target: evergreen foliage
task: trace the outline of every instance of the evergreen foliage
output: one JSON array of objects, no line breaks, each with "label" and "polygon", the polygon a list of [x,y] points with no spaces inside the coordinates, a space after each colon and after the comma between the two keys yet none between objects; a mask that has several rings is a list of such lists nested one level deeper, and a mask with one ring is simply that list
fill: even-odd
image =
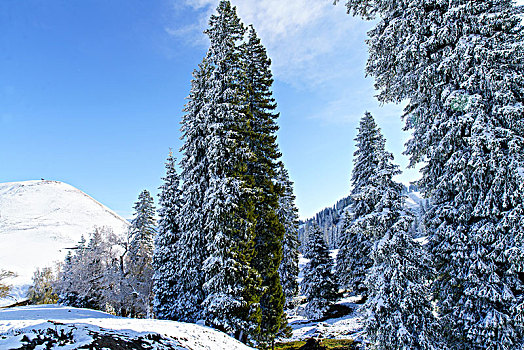
[{"label": "evergreen foliage", "polygon": [[367,316],[365,326],[368,339],[376,349],[440,349],[439,338],[436,334],[436,321],[432,313],[432,307],[428,298],[427,282],[430,276],[431,262],[427,254],[419,244],[414,241],[410,233],[413,226],[413,215],[404,209],[403,185],[392,180],[394,176],[400,173],[398,166],[392,163],[393,155],[385,151],[383,144],[377,156],[379,161],[370,181],[374,186],[379,199],[372,212],[358,220],[358,224],[368,235],[372,243],[370,255],[373,264],[365,281],[369,294],[369,298],[364,306]]},{"label": "evergreen foliage", "polygon": [[90,239],[87,244],[83,236],[73,253],[68,253],[58,275],[58,280],[53,286],[59,297],[58,302],[69,306],[97,309],[110,312],[125,316],[132,313],[134,306],[129,297],[131,292],[123,264],[124,244],[109,230],[105,228],[96,228],[90,235]]},{"label": "evergreen foliage", "polygon": [[[182,122],[183,144],[182,148],[180,204],[175,205],[177,213],[168,214],[174,217],[173,226],[168,229],[169,223],[161,224],[158,245],[159,257],[154,268],[159,271],[158,288],[165,291],[156,301],[156,311],[162,317],[194,322],[202,318],[208,324],[229,333],[243,341],[265,346],[272,342],[277,334],[286,324],[283,308],[285,300],[278,269],[281,264],[285,228],[279,217],[280,199],[284,190],[276,181],[279,153],[276,140],[278,114],[271,90],[273,80],[266,51],[252,26],[247,32],[229,1],[220,1],[216,13],[211,16],[206,33],[210,40],[210,46],[205,57],[193,75],[192,85]],[[171,250],[161,254],[160,249]],[[177,248],[160,248],[169,246]]]},{"label": "evergreen foliage", "polygon": [[331,305],[335,302],[338,297],[338,290],[333,271],[333,262],[331,258],[325,241],[322,233],[317,224],[313,224],[310,228],[307,250],[305,258],[310,259],[304,269],[304,276],[301,287],[303,293],[306,297],[307,304],[305,308],[305,314],[310,319],[320,319],[325,315]]},{"label": "evergreen foliage", "polygon": [[524,151],[524,81],[523,76],[524,52],[521,17],[524,7],[516,7],[512,0],[470,1],[453,0],[369,1],[348,0],[348,10],[365,17],[380,17],[376,27],[369,32],[369,58],[366,72],[375,77],[380,102],[409,100],[405,111],[406,129],[413,129],[413,138],[408,142],[407,151],[413,164],[424,160],[420,185],[426,196],[432,198],[432,206],[426,216],[426,228],[430,238],[429,247],[436,263],[437,277],[432,286],[445,339],[450,348],[493,349],[522,349],[523,330],[524,286],[519,276],[523,271],[523,236],[524,190],[521,177]]},{"label": "evergreen foliage", "polygon": [[104,295],[104,271],[109,262],[107,251],[108,248],[103,239],[103,234],[105,234],[105,229],[97,228],[90,234],[90,239],[87,245],[83,236],[75,250],[75,254],[67,254],[64,266],[59,276],[59,280],[57,284],[57,293],[59,296],[59,302],[71,306],[105,310],[106,302]]},{"label": "evergreen foliage", "polygon": [[166,171],[166,175],[163,179],[164,183],[160,188],[158,232],[155,238],[155,248],[153,258],[154,275],[153,276],[154,307],[156,317],[162,319],[178,320],[183,317],[184,311],[179,309],[180,305],[179,300],[183,297],[182,290],[177,288],[182,276],[180,276],[180,268],[184,263],[181,259],[181,250],[183,247],[179,246],[179,242],[181,234],[178,216],[182,205],[179,178],[175,168],[176,161],[171,151],[165,165]]},{"label": "evergreen foliage", "polygon": [[194,71],[190,94],[186,105],[184,109],[185,113],[182,118],[182,131],[184,143],[181,149],[183,156],[181,160],[181,173],[183,201],[180,209],[179,224],[181,233],[178,244],[180,263],[177,267],[179,279],[175,283],[173,289],[177,291],[178,297],[173,305],[178,320],[194,322],[202,318],[202,303],[205,297],[203,288],[204,280],[202,266],[206,256],[205,221],[208,213],[202,209],[210,179],[208,172],[210,165],[206,135],[210,126],[205,106],[208,98],[207,89],[207,82],[211,68],[205,57],[198,69]]},{"label": "evergreen foliage", "polygon": [[[183,192],[187,197],[181,214],[182,222],[183,240],[199,250],[196,255],[190,257],[186,263],[187,278],[193,279],[185,288],[196,297],[182,301],[194,304],[194,315],[203,317],[208,323],[229,333],[244,341],[258,333],[260,321],[260,279],[257,271],[250,265],[254,254],[254,245],[256,218],[254,212],[254,180],[246,171],[254,156],[244,135],[250,128],[245,112],[246,105],[242,91],[243,75],[240,46],[246,31],[236,14],[236,9],[227,1],[220,1],[216,14],[212,15],[206,33],[210,40],[210,47],[199,71],[195,72],[192,89],[183,122],[184,142],[182,166]],[[203,283],[201,293],[195,285],[195,279]]]},{"label": "evergreen foliage", "polygon": [[372,264],[370,256],[371,238],[359,221],[363,218],[374,211],[381,194],[377,192],[376,185],[373,181],[381,156],[384,151],[384,140],[371,114],[366,112],[360,122],[356,139],[356,150],[354,154],[354,165],[352,173],[352,188],[350,196],[352,200],[351,211],[348,215],[340,244],[340,248],[337,257],[336,275],[342,288],[360,294],[365,298],[368,294],[364,281]]},{"label": "evergreen foliage", "polygon": [[283,242],[282,259],[279,269],[280,278],[286,301],[286,306],[291,306],[294,297],[298,296],[299,290],[298,276],[299,272],[299,252],[298,229],[299,225],[298,214],[298,210],[295,204],[295,196],[293,193],[293,183],[289,178],[288,171],[280,161],[277,176],[277,182],[284,192],[280,198],[279,203],[278,217],[285,227],[285,233]]},{"label": "evergreen foliage", "polygon": [[271,344],[281,328],[286,326],[283,309],[285,300],[278,271],[282,257],[282,242],[284,238],[285,229],[277,214],[279,207],[279,199],[282,195],[283,190],[280,186],[276,186],[274,182],[278,165],[276,161],[281,155],[276,142],[278,128],[276,121],[278,114],[274,112],[276,104],[272,94],[271,87],[273,80],[270,66],[271,62],[253,27],[251,25],[247,34],[247,40],[241,47],[241,57],[244,82],[243,87],[243,95],[246,102],[245,111],[248,128],[243,135],[253,156],[248,162],[247,167],[248,181],[252,184],[254,192],[254,216],[256,221],[255,232],[255,254],[251,263],[262,279],[262,287],[263,293],[260,300],[261,312],[261,320],[259,333],[257,337],[260,343]]},{"label": "evergreen foliage", "polygon": [[153,242],[156,231],[155,209],[153,199],[148,190],[143,190],[134,206],[135,212],[134,217],[131,223],[129,250],[127,256],[127,269],[128,274],[127,278],[130,285],[134,307],[132,309],[132,316],[152,318],[152,303],[153,299],[152,282],[153,270],[152,266],[153,250]]}]

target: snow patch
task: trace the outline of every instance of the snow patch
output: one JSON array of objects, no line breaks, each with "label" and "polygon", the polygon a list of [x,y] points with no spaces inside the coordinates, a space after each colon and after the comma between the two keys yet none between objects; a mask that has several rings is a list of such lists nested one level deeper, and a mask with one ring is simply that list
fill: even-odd
[{"label": "snow patch", "polygon": [[[134,319],[119,317],[98,311],[86,309],[81,309],[55,305],[38,305],[40,306],[19,307],[10,309],[0,310],[0,348],[4,349],[21,347],[24,335],[30,339],[41,331],[52,330],[71,332],[75,343],[60,348],[67,349],[75,349],[82,345],[90,344],[93,340],[93,334],[110,336],[114,338],[132,339],[156,339],[150,335],[162,335],[162,343],[171,346],[163,348],[199,350],[213,350],[217,349],[240,350],[252,349],[225,334],[203,326],[172,321],[145,319]],[[151,341],[154,347],[155,341]]]}]

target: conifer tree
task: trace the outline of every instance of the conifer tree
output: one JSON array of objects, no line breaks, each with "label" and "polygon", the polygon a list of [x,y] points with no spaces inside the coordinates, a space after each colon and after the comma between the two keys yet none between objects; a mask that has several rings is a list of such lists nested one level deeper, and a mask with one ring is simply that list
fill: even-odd
[{"label": "conifer tree", "polygon": [[368,234],[372,243],[370,255],[373,264],[365,281],[369,294],[369,298],[364,306],[366,313],[365,327],[368,339],[375,348],[380,350],[399,349],[441,349],[436,331],[436,323],[428,296],[427,282],[430,275],[431,262],[427,254],[410,234],[413,223],[413,215],[404,208],[405,200],[402,193],[403,185],[392,180],[394,176],[400,174],[399,166],[392,164],[393,156],[382,147],[377,156],[379,160],[376,170],[369,181],[374,184],[379,200],[372,212],[360,219],[358,223]]},{"label": "conifer tree", "polygon": [[268,344],[272,343],[280,329],[286,325],[281,323],[284,318],[283,308],[285,300],[278,271],[282,257],[282,241],[284,237],[285,229],[277,214],[282,188],[274,184],[278,164],[276,160],[281,156],[276,141],[277,123],[278,113],[274,112],[276,104],[272,94],[271,87],[273,80],[270,68],[271,61],[268,57],[265,49],[251,25],[247,34],[247,41],[241,46],[241,57],[244,82],[242,91],[246,104],[245,112],[249,129],[245,130],[244,137],[253,156],[248,162],[247,173],[254,189],[254,216],[256,221],[255,232],[255,254],[251,264],[257,271],[262,279],[263,294],[260,301],[262,318],[258,337],[259,341]]},{"label": "conifer tree", "polygon": [[260,292],[260,277],[250,263],[254,254],[255,223],[253,190],[253,179],[245,172],[253,155],[243,134],[249,127],[245,113],[245,101],[242,94],[243,75],[240,46],[245,30],[229,1],[221,1],[218,6],[217,13],[211,16],[209,29],[205,32],[210,38],[210,47],[199,72],[195,73],[192,90],[183,123],[183,130],[185,138],[182,179],[187,189],[187,197],[181,215],[185,219],[182,223],[182,244],[187,244],[204,251],[197,252],[196,257],[189,257],[184,273],[184,279],[193,279],[193,283],[204,282],[201,295],[204,299],[201,303],[198,288],[187,288],[194,293],[197,315],[202,316],[211,325],[230,333],[234,333],[236,338],[246,341],[258,332],[260,320],[259,296]]},{"label": "conifer tree", "polygon": [[283,187],[283,193],[279,201],[278,217],[285,227],[285,233],[283,243],[283,247],[282,260],[279,269],[280,278],[286,300],[286,306],[291,307],[293,298],[297,296],[299,291],[298,277],[299,271],[299,253],[298,249],[299,245],[298,236],[299,223],[298,210],[295,204],[295,196],[293,192],[293,182],[289,179],[289,175],[282,162],[280,162],[277,174],[277,182],[282,189]]},{"label": "conifer tree", "polygon": [[375,77],[380,102],[397,102],[408,99],[406,110],[406,128],[413,130],[413,138],[408,142],[407,151],[413,164],[424,160],[420,185],[426,196],[432,198],[432,207],[426,215],[426,226],[430,239],[429,247],[436,263],[437,275],[433,288],[446,340],[451,348],[469,348],[518,349],[522,347],[523,330],[522,317],[524,284],[520,277],[524,252],[521,245],[524,230],[520,220],[524,211],[524,196],[521,173],[524,150],[524,135],[523,70],[524,58],[522,14],[524,7],[516,7],[513,0],[473,1],[361,1],[351,0],[347,2],[349,11],[368,17],[381,17],[377,26],[369,32],[369,58],[366,72]]},{"label": "conifer tree", "polygon": [[178,302],[185,296],[182,289],[177,288],[182,277],[180,274],[180,266],[184,264],[181,253],[182,248],[179,244],[181,234],[179,222],[179,215],[182,205],[179,178],[175,168],[176,161],[171,151],[165,165],[167,175],[163,178],[164,184],[160,187],[161,191],[159,195],[159,213],[158,231],[154,241],[155,247],[153,258],[154,275],[153,276],[154,307],[156,317],[162,319],[178,320],[183,318],[184,310],[180,309],[181,304]]},{"label": "conifer tree", "polygon": [[305,314],[310,319],[319,319],[326,315],[330,305],[334,303],[338,297],[337,293],[338,291],[337,285],[332,271],[333,267],[333,262],[331,258],[322,232],[315,222],[309,229],[309,239],[306,253],[304,257],[310,260],[304,269],[304,276],[301,287],[303,293],[306,297],[307,304],[305,308]]},{"label": "conifer tree", "polygon": [[336,275],[342,288],[360,294],[365,298],[368,293],[364,281],[372,262],[370,257],[371,239],[368,232],[362,229],[359,220],[373,211],[379,199],[375,185],[372,180],[376,173],[380,155],[384,148],[384,141],[379,129],[370,113],[366,112],[360,122],[356,139],[356,150],[354,154],[354,165],[352,173],[352,189],[350,194],[352,201],[351,212],[346,219],[340,243],[340,247],[337,257]]},{"label": "conifer tree", "polygon": [[58,275],[58,280],[56,288],[59,296],[58,302],[65,305],[76,307],[83,307],[84,303],[81,299],[79,289],[76,283],[78,281],[77,276],[77,272],[83,260],[82,258],[86,253],[86,241],[84,236],[82,235],[80,240],[75,247],[75,252],[74,256],[69,250],[64,260],[64,263]]},{"label": "conifer tree", "polygon": [[127,256],[128,274],[128,279],[132,292],[133,303],[134,305],[132,316],[151,317],[153,296],[152,289],[152,280],[153,272],[152,263],[154,244],[153,240],[156,233],[155,209],[153,199],[148,190],[143,190],[134,206],[135,212],[134,217],[131,223],[129,252]]},{"label": "conifer tree", "polygon": [[183,156],[181,162],[181,191],[183,195],[183,202],[180,209],[179,222],[181,234],[177,244],[181,262],[177,266],[179,278],[174,287],[179,297],[174,301],[173,310],[177,310],[176,314],[177,320],[192,322],[202,319],[202,303],[206,297],[203,288],[204,280],[203,263],[207,255],[206,244],[206,231],[205,220],[208,214],[202,207],[210,180],[209,170],[210,162],[206,137],[210,123],[207,113],[208,93],[209,86],[207,83],[210,76],[211,67],[206,57],[193,74],[191,89],[182,119],[182,130],[184,143],[181,149]]},{"label": "conifer tree", "polygon": [[104,286],[105,254],[105,247],[103,239],[104,230],[100,228],[95,228],[86,247],[78,251],[79,253],[75,278],[75,283],[80,293],[82,303],[82,307],[101,310],[105,310]]}]

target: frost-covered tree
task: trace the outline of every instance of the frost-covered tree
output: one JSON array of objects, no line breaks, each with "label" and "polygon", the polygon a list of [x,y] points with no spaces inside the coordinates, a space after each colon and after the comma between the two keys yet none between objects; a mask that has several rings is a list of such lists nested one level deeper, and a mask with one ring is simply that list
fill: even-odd
[{"label": "frost-covered tree", "polygon": [[280,203],[278,213],[280,221],[284,224],[285,232],[283,243],[283,247],[282,260],[279,268],[280,278],[286,300],[286,305],[291,306],[294,297],[298,296],[299,288],[298,278],[299,270],[299,246],[298,235],[299,223],[298,210],[295,204],[295,196],[293,192],[293,183],[289,178],[288,170],[284,168],[283,163],[279,163],[279,167],[277,175],[277,183],[282,187],[284,192],[280,198]]},{"label": "frost-covered tree", "polygon": [[258,331],[260,319],[260,281],[258,273],[250,264],[254,254],[255,221],[252,178],[246,172],[248,161],[254,158],[244,134],[249,127],[245,113],[245,101],[242,94],[243,76],[240,47],[245,30],[229,1],[220,1],[216,14],[212,15],[206,33],[210,40],[210,46],[204,61],[195,73],[191,92],[183,121],[184,144],[183,148],[182,171],[184,202],[180,216],[182,232],[181,242],[186,248],[188,257],[183,267],[183,288],[194,295],[191,299],[184,298],[182,302],[189,303],[191,317],[203,317],[209,324],[234,335],[243,341]]},{"label": "frost-covered tree", "polygon": [[305,314],[310,319],[320,319],[325,315],[331,305],[335,302],[338,297],[338,289],[333,272],[333,261],[330,255],[322,232],[317,224],[312,224],[309,228],[309,239],[305,256],[309,260],[304,269],[304,276],[301,287],[302,292],[306,297],[307,304],[305,308]]},{"label": "frost-covered tree", "polygon": [[157,318],[176,320],[182,319],[185,311],[179,309],[180,305],[179,300],[185,297],[184,291],[177,288],[181,278],[184,278],[180,275],[181,267],[184,263],[181,258],[183,249],[188,249],[179,245],[181,234],[179,222],[179,215],[182,204],[181,200],[180,183],[178,175],[175,168],[176,162],[171,151],[165,165],[166,171],[166,175],[163,179],[164,183],[160,188],[161,192],[159,195],[159,209],[158,232],[155,238],[155,246],[153,262],[154,269],[153,284],[153,289],[155,297],[154,302],[155,314]]},{"label": "frost-covered tree", "polygon": [[38,269],[34,272],[32,280],[32,284],[29,288],[27,293],[27,297],[31,304],[56,304],[59,298],[54,289],[54,285],[56,284],[57,277],[55,273],[52,268],[48,267],[44,267],[42,270]]},{"label": "frost-covered tree", "polygon": [[235,334],[235,338],[245,340],[247,336],[258,331],[260,314],[259,303],[260,283],[259,276],[251,264],[254,252],[255,225],[254,204],[251,180],[245,170],[253,155],[242,133],[248,126],[247,119],[243,112],[244,107],[241,93],[242,71],[239,46],[245,32],[244,27],[229,1],[220,1],[216,14],[211,16],[210,27],[206,32],[210,40],[210,46],[207,59],[212,68],[208,81],[209,87],[208,93],[209,99],[205,107],[209,122],[206,140],[208,147],[209,166],[208,171],[210,181],[204,199],[204,208],[207,212],[205,219],[207,250],[208,255],[203,265],[205,278],[204,289],[206,296],[203,304],[206,320],[216,327]]},{"label": "frost-covered tree", "polygon": [[248,129],[245,128],[243,137],[253,155],[247,162],[247,180],[254,189],[254,216],[256,221],[255,228],[255,254],[251,264],[257,271],[262,279],[263,293],[260,300],[261,312],[262,317],[258,337],[259,341],[270,345],[281,328],[287,325],[282,324],[285,299],[278,271],[282,257],[282,243],[285,231],[284,225],[279,219],[277,212],[279,208],[279,199],[282,194],[283,189],[275,184],[277,165],[277,159],[281,156],[276,141],[276,133],[278,129],[276,122],[278,115],[275,111],[277,106],[272,95],[271,87],[273,82],[270,66],[271,62],[253,27],[250,26],[245,43],[241,47],[241,59],[243,75],[243,98],[246,102],[245,111]]},{"label": "frost-covered tree", "polygon": [[523,71],[524,57],[522,15],[524,8],[509,0],[471,1],[455,0],[446,1],[428,0],[396,1],[386,0],[348,0],[348,10],[368,18],[378,18],[376,27],[369,32],[369,58],[366,72],[375,77],[380,102],[409,101],[405,111],[406,128],[412,130],[413,138],[408,142],[407,149],[413,165],[424,160],[420,185],[426,197],[432,198],[432,206],[426,216],[426,227],[430,240],[429,246],[435,262],[438,276],[432,286],[443,328],[443,336],[451,348],[500,349],[521,349],[524,329],[522,319],[524,285],[519,276],[523,271],[523,202],[522,169],[524,149],[524,86]]},{"label": "frost-covered tree", "polygon": [[413,215],[405,209],[402,184],[393,181],[393,176],[400,174],[398,167],[392,163],[393,157],[391,153],[382,150],[377,156],[379,160],[376,170],[369,181],[374,184],[379,200],[372,212],[359,219],[358,224],[368,235],[373,243],[370,254],[373,264],[365,281],[369,296],[363,308],[366,314],[365,327],[367,338],[374,348],[382,350],[405,349],[442,349],[438,342],[440,337],[436,335],[436,320],[432,313],[427,282],[431,271],[431,262],[427,253],[413,238],[410,233],[413,222]]},{"label": "frost-covered tree", "polygon": [[371,114],[366,112],[360,122],[356,139],[356,150],[354,154],[354,163],[351,180],[352,188],[350,196],[352,200],[351,212],[348,212],[340,242],[340,247],[337,257],[336,273],[340,286],[344,289],[360,294],[365,298],[368,293],[364,281],[372,262],[370,257],[371,239],[369,233],[365,231],[359,221],[374,210],[376,205],[380,198],[372,178],[376,173],[380,155],[384,150],[384,140]]},{"label": "frost-covered tree", "polygon": [[209,212],[202,210],[210,180],[208,170],[210,166],[208,143],[206,138],[210,125],[207,113],[208,96],[207,92],[209,87],[207,83],[211,69],[206,57],[194,72],[191,89],[182,119],[182,131],[184,143],[181,149],[183,156],[181,160],[181,191],[183,195],[183,202],[180,209],[179,222],[181,234],[177,244],[180,258],[177,268],[179,277],[172,289],[177,291],[178,298],[173,300],[172,310],[176,310],[176,319],[183,321],[194,322],[202,318],[202,303],[205,298],[203,287],[204,282],[203,263],[207,255],[206,244],[206,231],[205,220]]},{"label": "frost-covered tree", "polygon": [[106,264],[104,272],[104,294],[108,310],[113,313],[123,316],[136,316],[134,303],[130,302],[133,294],[132,286],[129,282],[129,278],[132,278],[128,270],[127,261],[127,255],[130,243],[128,235],[119,235],[110,231],[106,233],[104,238],[106,247]]},{"label": "frost-covered tree", "polygon": [[82,307],[114,312],[121,312],[120,300],[115,299],[119,280],[109,272],[113,270],[113,266],[119,264],[119,256],[122,250],[115,248],[110,238],[113,234],[111,230],[104,228],[95,228],[87,244],[83,236],[73,253],[68,253],[58,275],[58,280],[54,286],[59,297],[59,302],[69,306]]},{"label": "frost-covered tree", "polygon": [[104,244],[103,235],[106,229],[96,228],[90,235],[90,238],[87,244],[83,236],[76,248],[74,254],[68,254],[61,272],[57,284],[57,293],[59,296],[59,302],[71,306],[105,310],[104,286],[104,272],[107,262],[106,245]]},{"label": "frost-covered tree", "polygon": [[131,316],[148,317],[152,317],[152,303],[153,299],[152,284],[153,269],[152,264],[154,244],[154,237],[156,233],[156,228],[155,209],[153,199],[148,190],[142,190],[134,207],[135,212],[134,217],[131,222],[129,250],[127,254],[127,279],[132,293],[131,297],[133,306]]},{"label": "frost-covered tree", "polygon": [[66,256],[58,275],[58,280],[56,284],[56,289],[59,296],[59,303],[76,307],[82,307],[82,303],[79,294],[79,289],[77,275],[80,265],[80,256],[85,254],[85,247],[86,241],[84,236],[82,235],[80,240],[76,246],[74,255],[69,251]]}]

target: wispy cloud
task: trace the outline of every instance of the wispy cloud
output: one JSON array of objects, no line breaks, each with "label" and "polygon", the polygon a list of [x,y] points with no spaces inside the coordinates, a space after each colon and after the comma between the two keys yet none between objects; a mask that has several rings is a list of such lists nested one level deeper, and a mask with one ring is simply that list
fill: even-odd
[{"label": "wispy cloud", "polygon": [[[362,21],[347,15],[343,6],[334,6],[332,0],[321,0],[317,1],[303,0],[286,1],[278,0],[238,0],[233,2],[244,23],[253,24],[266,47],[273,62],[272,68],[276,78],[282,81],[298,87],[315,88],[326,85],[332,80],[351,73],[356,69],[355,65],[346,59],[351,55],[344,55],[344,52],[357,51],[357,55],[362,56],[366,54],[363,31],[354,29],[363,27]],[[206,42],[202,32],[207,24],[207,19],[216,7],[218,0],[184,0],[185,7],[198,10],[199,18],[194,24],[182,26],[173,25],[165,29],[169,34],[180,37],[192,37],[191,41],[200,44]],[[176,7],[181,8],[181,3],[177,1]],[[363,74],[361,66],[358,73]]]}]

